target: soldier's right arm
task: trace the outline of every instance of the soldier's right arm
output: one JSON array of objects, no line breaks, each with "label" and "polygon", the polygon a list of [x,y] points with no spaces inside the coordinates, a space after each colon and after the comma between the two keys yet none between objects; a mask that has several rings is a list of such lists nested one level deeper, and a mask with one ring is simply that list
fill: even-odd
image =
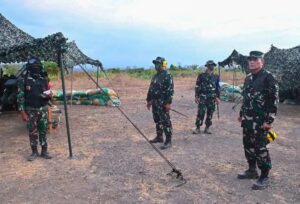
[{"label": "soldier's right arm", "polygon": [[23,77],[19,79],[18,79],[17,83],[18,87],[17,98],[18,107],[19,111],[24,111],[25,109],[25,84],[24,84],[25,82]]},{"label": "soldier's right arm", "polygon": [[242,91],[242,95],[241,93],[242,97],[241,102],[241,107],[239,115],[239,116],[241,119],[243,115],[244,103],[245,89],[246,83],[246,79],[245,79]]},{"label": "soldier's right arm", "polygon": [[198,98],[199,98],[201,87],[201,75],[203,74],[200,73],[197,78],[195,88],[195,97]]},{"label": "soldier's right arm", "polygon": [[148,91],[146,100],[148,103],[152,101],[153,91],[152,85],[154,78],[155,77],[153,77],[150,84]]}]

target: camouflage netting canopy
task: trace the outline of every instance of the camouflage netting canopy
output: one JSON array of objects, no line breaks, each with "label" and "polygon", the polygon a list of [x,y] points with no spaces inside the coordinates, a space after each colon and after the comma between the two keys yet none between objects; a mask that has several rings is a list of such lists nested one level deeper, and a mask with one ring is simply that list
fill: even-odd
[{"label": "camouflage netting canopy", "polygon": [[44,38],[34,38],[28,34],[24,32],[9,21],[0,13],[0,63],[7,63],[26,62],[29,56],[36,56],[45,61],[50,61],[57,62],[58,58],[57,53],[61,49],[63,56],[63,62],[66,68],[71,68],[77,65],[82,64],[88,64],[96,66],[102,67],[101,61],[94,60],[82,53],[82,52],[77,46],[74,41],[67,43],[67,40],[62,33],[58,33],[50,35]]},{"label": "camouflage netting canopy", "polygon": [[247,58],[248,57],[241,54],[234,49],[230,56],[223,61],[222,62],[218,62],[218,65],[222,67],[229,66],[234,66],[232,65],[236,64],[240,65],[243,71],[247,73],[249,73]]},{"label": "camouflage netting canopy", "polygon": [[[279,83],[281,102],[285,99],[295,99],[299,104],[300,100],[300,45],[289,49],[279,49],[272,45],[271,44],[271,48],[264,56],[265,63],[264,68],[274,74]],[[234,63],[240,65],[245,72],[250,73],[247,61],[247,57],[241,54],[234,50],[230,56],[223,61],[218,64],[223,67],[232,65]]]},{"label": "camouflage netting canopy", "polygon": [[0,13],[0,53],[4,48],[4,50],[10,47],[20,45],[26,42],[33,40],[34,38],[28,34],[24,32],[18,28],[9,21]]},{"label": "camouflage netting canopy", "polygon": [[265,69],[270,71],[275,75],[278,80],[280,84],[280,88],[283,90],[298,89],[300,89],[300,46],[288,49],[279,49],[272,45],[270,51],[265,54],[265,66],[264,64]]},{"label": "camouflage netting canopy", "polygon": [[26,62],[29,56],[36,56],[45,61],[51,61],[56,62],[58,58],[57,52],[61,47],[63,51],[66,50],[66,43],[67,39],[64,37],[62,33],[55,33],[57,34],[50,35],[44,38],[39,38],[31,40],[30,40],[19,45],[14,45],[6,49],[2,49],[0,52],[0,62],[3,63],[7,63]]},{"label": "camouflage netting canopy", "polygon": [[65,54],[64,55],[64,63],[65,67],[70,68],[80,64],[88,64],[97,66],[102,67],[102,65],[100,61],[91,59],[91,58],[82,53],[83,52],[79,49],[74,41],[67,43],[67,49]]}]

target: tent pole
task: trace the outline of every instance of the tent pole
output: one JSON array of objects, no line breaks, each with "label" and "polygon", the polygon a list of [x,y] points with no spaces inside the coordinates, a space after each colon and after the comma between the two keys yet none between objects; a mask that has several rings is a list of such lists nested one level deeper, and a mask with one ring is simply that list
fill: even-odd
[{"label": "tent pole", "polygon": [[[97,85],[99,82],[99,66],[97,66]],[[98,88],[96,84],[96,90]]]},{"label": "tent pole", "polygon": [[73,68],[71,68],[71,107],[73,103],[72,98],[73,100]]},{"label": "tent pole", "polygon": [[69,155],[69,159],[73,159],[72,149],[71,140],[69,124],[68,116],[66,95],[65,84],[64,77],[64,73],[62,59],[62,53],[61,48],[59,48],[58,53],[58,64],[60,68],[61,76],[62,87],[63,91],[64,105],[65,114],[66,126],[68,139]]}]

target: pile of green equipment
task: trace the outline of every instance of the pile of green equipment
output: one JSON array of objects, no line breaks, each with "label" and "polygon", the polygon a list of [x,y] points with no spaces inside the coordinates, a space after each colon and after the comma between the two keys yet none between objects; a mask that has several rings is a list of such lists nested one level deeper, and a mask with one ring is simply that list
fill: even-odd
[{"label": "pile of green equipment", "polygon": [[234,86],[228,83],[220,82],[220,99],[223,101],[235,101],[240,98],[242,97],[242,90],[240,86]]},{"label": "pile of green equipment", "polygon": [[[81,91],[77,90],[69,91],[66,92],[67,104],[82,105],[94,105],[107,106],[105,105],[112,106],[120,106],[121,103],[115,91],[111,89],[107,88],[103,88],[102,90],[98,89],[89,89],[85,91]],[[63,92],[58,90],[52,90],[52,104],[56,105],[60,105],[63,104],[64,97],[63,96]]]}]

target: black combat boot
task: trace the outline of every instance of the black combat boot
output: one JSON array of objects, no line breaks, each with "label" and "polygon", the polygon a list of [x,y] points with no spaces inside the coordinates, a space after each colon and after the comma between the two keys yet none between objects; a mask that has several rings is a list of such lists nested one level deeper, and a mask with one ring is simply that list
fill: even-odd
[{"label": "black combat boot", "polygon": [[47,146],[42,146],[41,157],[45,158],[46,159],[52,159],[52,156],[50,156],[47,150]]},{"label": "black combat boot", "polygon": [[255,161],[251,161],[250,163],[249,161],[249,169],[242,173],[238,174],[238,179],[257,179],[258,177],[258,173],[256,169],[256,163]]},{"label": "black combat boot", "polygon": [[261,173],[260,177],[258,179],[254,185],[253,183],[252,189],[255,190],[262,190],[268,187],[269,185],[269,180],[268,173],[269,175],[269,170],[262,170]]},{"label": "black combat boot", "polygon": [[212,134],[209,130],[209,126],[206,126],[204,132],[206,134]]},{"label": "black combat boot", "polygon": [[197,128],[193,129],[192,133],[195,134],[200,134],[201,133],[200,128],[201,127],[195,127]]},{"label": "black combat boot", "polygon": [[32,161],[36,159],[38,155],[38,153],[37,146],[31,146],[32,152],[32,153],[28,158],[27,160],[30,161]]},{"label": "black combat boot", "polygon": [[154,139],[150,140],[150,143],[163,143],[163,136],[161,135],[157,135]]},{"label": "black combat boot", "polygon": [[171,147],[172,146],[171,137],[172,136],[166,136],[166,140],[165,143],[159,148],[163,150]]}]

